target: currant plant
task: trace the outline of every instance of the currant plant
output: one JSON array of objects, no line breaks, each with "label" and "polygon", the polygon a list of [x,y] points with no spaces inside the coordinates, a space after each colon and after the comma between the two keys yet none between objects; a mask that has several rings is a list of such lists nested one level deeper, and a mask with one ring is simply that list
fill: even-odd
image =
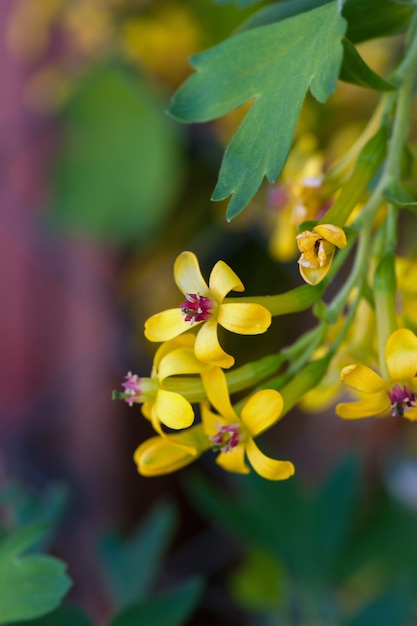
[{"label": "currant plant", "polygon": [[[275,208],[276,218],[271,248],[274,257],[290,261],[298,248],[300,276],[306,284],[277,295],[233,296],[231,292],[244,292],[243,282],[224,261],[216,262],[206,283],[194,252],[181,252],[174,265],[174,279],[180,291],[178,307],[153,315],[145,324],[146,339],[160,343],[150,378],[128,374],[121,391],[113,394],[133,406],[139,402],[156,435],[140,445],[134,456],[140,473],[149,477],[180,469],[211,448],[220,466],[229,472],[248,473],[252,467],[260,476],[273,480],[288,479],[294,472],[293,462],[270,459],[253,440],[285,416],[296,405],[318,409],[321,397],[335,405],[350,389],[355,397],[339,402],[334,413],[347,420],[381,415],[417,420],[417,346],[415,306],[417,265],[410,249],[400,239],[399,225],[406,211],[411,226],[417,207],[414,177],[416,148],[412,144],[413,109],[417,71],[417,2],[411,0],[290,0],[270,3],[252,14],[230,38],[190,59],[195,71],[173,96],[168,114],[185,123],[208,122],[244,105],[246,113],[225,151],[212,200],[229,199],[225,219],[232,220],[262,193]],[[329,163],[313,142],[297,135],[296,130],[307,96],[322,106],[344,81],[378,93],[376,104],[362,133]],[[218,325],[236,334],[255,335],[267,332],[273,317],[309,309],[314,313],[315,326],[279,352],[235,368],[235,357],[223,350],[218,338]],[[356,45],[383,36],[393,51],[394,67],[389,76],[381,77],[364,61]],[[245,8],[257,4],[253,1],[234,3]],[[342,267],[344,279],[335,281]],[[333,281],[335,286],[329,295],[328,285]],[[238,403],[230,398],[239,391]],[[197,420],[193,406],[200,406]]]}]

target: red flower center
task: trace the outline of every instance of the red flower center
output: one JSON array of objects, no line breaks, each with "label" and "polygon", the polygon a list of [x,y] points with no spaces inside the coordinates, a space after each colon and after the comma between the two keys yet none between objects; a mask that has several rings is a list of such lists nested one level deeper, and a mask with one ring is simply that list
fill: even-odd
[{"label": "red flower center", "polygon": [[390,411],[392,416],[397,416],[404,417],[404,411],[408,411],[412,408],[417,406],[415,394],[406,386],[394,385],[393,389],[388,394],[391,404]]},{"label": "red flower center", "polygon": [[218,432],[214,435],[209,438],[212,442],[212,447],[213,451],[220,451],[224,453],[229,452],[240,443],[240,428],[238,424],[232,424],[219,427]]},{"label": "red flower center", "polygon": [[210,311],[215,306],[213,302],[210,298],[196,294],[192,294],[186,293],[186,301],[182,302],[180,305],[181,310],[184,315],[184,322],[190,322],[191,325],[196,322],[209,320],[212,315]]}]

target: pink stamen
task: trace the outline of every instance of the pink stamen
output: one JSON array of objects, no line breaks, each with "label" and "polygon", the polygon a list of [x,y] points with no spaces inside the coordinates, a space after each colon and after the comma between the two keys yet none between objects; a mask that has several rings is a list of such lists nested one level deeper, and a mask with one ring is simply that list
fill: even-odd
[{"label": "pink stamen", "polygon": [[240,428],[238,424],[232,424],[230,425],[222,426],[218,425],[218,432],[214,435],[209,437],[212,442],[212,447],[213,451],[220,451],[224,453],[229,452],[240,443]]},{"label": "pink stamen", "polygon": [[213,302],[210,298],[196,294],[186,293],[186,301],[182,302],[180,305],[181,310],[184,315],[184,322],[190,322],[191,325],[196,322],[205,321],[211,318],[212,313],[210,312],[215,306]]},{"label": "pink stamen", "polygon": [[127,402],[129,406],[133,406],[134,401],[141,393],[141,378],[129,372],[125,378],[125,382],[122,383],[122,386],[125,390],[123,394],[120,394],[123,400]]},{"label": "pink stamen", "polygon": [[414,393],[406,386],[394,385],[392,389],[388,394],[391,404],[390,411],[392,416],[404,417],[404,411],[408,411],[412,408],[417,406],[416,398]]}]

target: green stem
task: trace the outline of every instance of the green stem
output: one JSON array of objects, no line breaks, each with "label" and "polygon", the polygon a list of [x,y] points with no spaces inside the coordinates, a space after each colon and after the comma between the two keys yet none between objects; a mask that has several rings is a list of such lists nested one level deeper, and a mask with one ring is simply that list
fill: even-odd
[{"label": "green stem", "polygon": [[315,302],[319,300],[323,293],[325,286],[321,284],[314,287],[307,285],[303,285],[282,294],[266,296],[242,297],[229,297],[225,298],[224,303],[247,303],[260,304],[269,310],[272,316],[276,316],[305,310],[311,307]]},{"label": "green stem", "polygon": [[[226,379],[230,394],[235,393],[257,385],[266,379],[274,375],[284,363],[286,359],[285,354],[273,354],[226,372]],[[163,389],[179,393],[191,403],[196,403],[206,399],[206,394],[203,385],[199,376],[175,376],[164,379],[161,386]]]},{"label": "green stem", "polygon": [[341,289],[328,308],[328,319],[331,321],[336,321],[340,315],[347,302],[352,289],[357,285],[363,283],[366,273],[369,256],[369,252],[371,235],[371,224],[367,223],[359,235],[359,241],[356,255],[353,267],[349,277]]}]

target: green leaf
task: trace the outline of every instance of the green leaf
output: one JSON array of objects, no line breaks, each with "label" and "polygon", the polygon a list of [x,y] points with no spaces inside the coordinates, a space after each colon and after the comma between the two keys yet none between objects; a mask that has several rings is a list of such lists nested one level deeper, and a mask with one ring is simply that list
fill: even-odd
[{"label": "green leaf", "polygon": [[232,194],[227,213],[228,221],[240,213],[256,192],[265,176],[272,182],[277,178],[286,160],[302,104],[308,88],[318,101],[324,102],[335,89],[343,54],[341,42],[346,26],[345,20],[341,18],[336,1],[277,23],[243,32],[202,53],[192,57],[191,61],[197,72],[188,79],[175,94],[169,111],[172,116],[187,122],[197,121],[201,122],[216,118],[253,99],[251,108],[226,149],[217,184],[211,199],[221,200]]},{"label": "green leaf", "polygon": [[16,531],[7,537],[0,545],[0,615],[1,620],[6,622],[31,619],[49,612],[57,607],[61,599],[71,586],[71,582],[66,573],[66,565],[61,561],[53,557],[32,554],[27,556],[21,556],[22,552],[38,541],[45,531],[45,525],[36,524]]},{"label": "green leaf", "polygon": [[107,241],[133,243],[137,245],[148,244],[164,225],[173,207],[183,176],[182,159],[177,135],[171,122],[164,114],[164,103],[144,79],[115,67],[101,66],[94,69],[84,77],[63,114],[64,140],[54,177],[50,221],[56,226],[77,232],[84,232]]},{"label": "green leaf", "polygon": [[386,91],[395,90],[396,86],[391,83],[386,81],[372,70],[365,62],[351,42],[346,37],[343,41],[344,53],[343,61],[340,74],[340,79],[346,82],[374,89],[380,91]]},{"label": "green leaf", "polygon": [[113,619],[108,626],[183,626],[195,610],[200,599],[203,589],[203,581],[198,578],[193,578],[183,583],[171,591],[135,606],[131,607],[120,614]]},{"label": "green leaf", "polygon": [[43,493],[32,491],[16,481],[9,483],[9,504],[13,510],[13,515],[16,527],[26,526],[36,523],[44,523],[46,531],[42,536],[36,547],[44,551],[50,542],[55,529],[63,515],[68,503],[68,490],[64,485],[56,483],[48,485]]},{"label": "green leaf", "polygon": [[343,16],[348,20],[348,26],[346,37],[353,43],[358,43],[375,38],[391,36],[398,34],[408,29],[412,17],[416,7],[409,4],[398,3],[393,0],[346,0],[343,9]]},{"label": "green leaf", "polygon": [[105,535],[100,543],[100,556],[105,574],[111,590],[114,601],[118,607],[124,607],[143,599],[147,596],[161,565],[162,558],[172,537],[176,521],[176,511],[171,503],[162,501],[157,503],[130,538],[123,540],[118,535],[111,534]]},{"label": "green leaf", "polygon": [[[79,609],[75,607],[67,605],[68,606],[61,606],[57,609],[47,615],[41,617],[30,621],[30,626],[93,626],[93,623],[88,616]],[[14,622],[13,626],[28,626],[28,621],[22,622]]]}]

